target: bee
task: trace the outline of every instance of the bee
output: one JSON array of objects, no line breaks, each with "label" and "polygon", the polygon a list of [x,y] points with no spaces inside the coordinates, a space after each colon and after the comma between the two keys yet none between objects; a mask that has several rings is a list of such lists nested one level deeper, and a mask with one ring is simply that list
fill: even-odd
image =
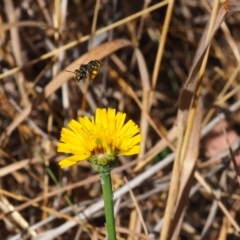
[{"label": "bee", "polygon": [[[94,80],[94,79],[97,75],[98,74],[98,70],[102,67],[102,63],[98,60],[92,60],[86,64],[81,64],[80,67],[73,72],[72,73],[74,74],[74,79],[78,82],[83,79],[83,80],[87,79]],[[66,70],[68,72],[72,72],[70,71]]]}]

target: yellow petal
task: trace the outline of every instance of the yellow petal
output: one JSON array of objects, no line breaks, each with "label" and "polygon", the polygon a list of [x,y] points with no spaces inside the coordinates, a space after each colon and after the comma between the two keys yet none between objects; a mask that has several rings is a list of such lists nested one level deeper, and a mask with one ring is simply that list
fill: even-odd
[{"label": "yellow petal", "polygon": [[86,158],[82,159],[80,159],[84,156],[76,155],[74,155],[72,156],[62,160],[58,163],[62,169],[63,168],[68,167],[73,165],[77,163],[78,162],[82,161],[87,160]]},{"label": "yellow petal", "polygon": [[138,145],[136,146],[135,146],[128,150],[124,152],[121,152],[121,155],[126,155],[127,156],[137,154],[140,152],[140,146]]}]

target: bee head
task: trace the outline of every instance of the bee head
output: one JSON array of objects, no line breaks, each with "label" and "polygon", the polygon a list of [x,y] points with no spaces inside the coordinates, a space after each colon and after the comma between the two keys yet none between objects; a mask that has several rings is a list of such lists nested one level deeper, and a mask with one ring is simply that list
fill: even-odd
[{"label": "bee head", "polygon": [[82,78],[83,79],[82,73],[78,70],[80,69],[76,69],[74,72],[66,70],[64,71],[69,72],[70,72],[74,74],[74,79],[79,82]]}]

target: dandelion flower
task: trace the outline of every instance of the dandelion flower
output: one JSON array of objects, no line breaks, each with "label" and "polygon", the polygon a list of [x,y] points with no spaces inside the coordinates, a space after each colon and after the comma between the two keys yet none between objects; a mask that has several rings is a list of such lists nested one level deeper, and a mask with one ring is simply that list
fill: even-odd
[{"label": "dandelion flower", "polygon": [[140,146],[141,136],[139,127],[131,120],[124,124],[126,114],[121,112],[116,113],[116,109],[101,109],[97,108],[95,116],[90,118],[85,116],[83,117],[79,117],[78,121],[71,120],[68,125],[69,128],[62,128],[60,141],[57,151],[60,152],[71,153],[73,155],[59,162],[61,168],[67,167],[75,164],[81,161],[87,160],[91,163],[95,163],[101,166],[107,165],[111,162],[115,161],[118,155],[129,155],[138,154],[140,150]]}]

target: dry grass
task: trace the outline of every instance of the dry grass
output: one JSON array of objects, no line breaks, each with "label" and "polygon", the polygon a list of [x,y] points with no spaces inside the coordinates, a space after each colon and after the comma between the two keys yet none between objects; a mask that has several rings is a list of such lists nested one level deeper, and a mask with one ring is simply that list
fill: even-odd
[{"label": "dry grass", "polygon": [[[99,177],[86,162],[62,171],[56,163],[65,156],[55,152],[61,129],[71,119],[81,115],[92,115],[97,107],[112,107],[124,112],[140,126],[143,137],[141,154],[135,159],[120,157],[118,166],[112,172],[114,191],[118,239],[219,239],[239,239],[240,228],[239,153],[239,118],[240,96],[239,92],[240,50],[239,44],[240,0],[228,0],[218,5],[218,1],[180,1],[99,1],[24,1],[5,0],[1,4],[0,33],[1,52],[0,95],[0,175],[1,179],[0,196],[0,239],[30,239],[34,240],[59,239],[105,239],[103,207]],[[67,70],[74,71],[79,65],[97,58],[103,62],[103,66],[95,80],[77,83]],[[79,213],[81,218],[75,217]]]}]

